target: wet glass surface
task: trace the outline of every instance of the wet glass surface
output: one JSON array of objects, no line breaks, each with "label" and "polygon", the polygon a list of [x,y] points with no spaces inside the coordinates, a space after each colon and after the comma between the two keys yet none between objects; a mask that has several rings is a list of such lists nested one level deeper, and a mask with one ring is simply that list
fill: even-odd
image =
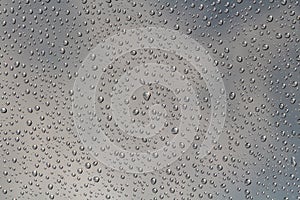
[{"label": "wet glass surface", "polygon": [[5,0],[0,2],[0,138],[1,160],[0,199],[114,199],[118,200],[137,199],[180,199],[184,200],[213,199],[285,199],[299,199],[299,173],[300,97],[299,88],[300,74],[299,70],[300,56],[300,6],[297,0],[254,0],[216,1],[126,0],[75,0],[27,0],[21,1]]}]

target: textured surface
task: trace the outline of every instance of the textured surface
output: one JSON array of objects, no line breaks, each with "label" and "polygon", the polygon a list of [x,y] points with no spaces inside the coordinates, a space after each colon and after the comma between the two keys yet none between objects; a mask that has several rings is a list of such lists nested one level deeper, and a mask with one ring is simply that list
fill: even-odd
[{"label": "textured surface", "polygon": [[153,1],[108,0],[104,1],[38,0],[1,0],[0,5],[0,127],[0,199],[115,199],[119,200],[136,199],[260,199],[299,199],[299,175],[300,95],[299,91],[300,71],[300,6],[297,0],[241,1],[173,1],[169,0]]}]

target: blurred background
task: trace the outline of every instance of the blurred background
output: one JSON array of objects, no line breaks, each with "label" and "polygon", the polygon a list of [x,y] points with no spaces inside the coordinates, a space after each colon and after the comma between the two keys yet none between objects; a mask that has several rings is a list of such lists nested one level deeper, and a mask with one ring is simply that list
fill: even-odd
[{"label": "blurred background", "polygon": [[[238,0],[230,1],[216,0],[212,1],[130,0],[64,0],[27,0],[21,1],[5,0],[0,2],[0,138],[1,160],[0,199],[115,199],[119,200],[136,199],[180,199],[184,200],[205,199],[292,199],[299,199],[299,171],[300,97],[299,88],[300,74],[299,70],[300,56],[300,10],[299,1],[293,0]],[[162,169],[147,173],[126,173],[110,168],[91,155],[79,137],[74,118],[73,105],[74,81],[78,78],[78,71],[89,52],[106,39],[124,30],[151,26],[175,30],[192,38],[205,48],[213,60],[214,65],[218,68],[226,89],[227,107],[225,123],[222,133],[210,151],[203,157],[197,156],[201,148],[202,135],[197,135],[190,148],[174,162]],[[151,52],[138,49],[135,54],[129,53],[115,61],[115,66],[133,66],[146,60],[155,60],[159,62],[174,62],[177,68],[184,68],[184,61],[170,53],[166,56],[162,50],[155,49]],[[165,141],[172,138],[172,134],[145,142],[149,146],[143,147],[144,142],[136,142],[127,137],[109,131],[105,133],[118,145],[132,146],[135,151],[155,145],[163,145]],[[204,123],[209,122],[210,111],[209,96],[205,82],[193,77],[201,90]]]}]

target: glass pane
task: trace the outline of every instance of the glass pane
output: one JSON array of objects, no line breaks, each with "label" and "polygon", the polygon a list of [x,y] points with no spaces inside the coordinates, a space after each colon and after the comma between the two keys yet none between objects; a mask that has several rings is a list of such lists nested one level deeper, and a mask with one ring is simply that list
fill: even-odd
[{"label": "glass pane", "polygon": [[8,0],[0,2],[0,138],[1,160],[0,199],[113,199],[120,200],[143,199],[147,200],[168,199],[194,200],[203,199],[292,199],[299,199],[299,144],[300,116],[299,69],[300,13],[299,0],[251,0],[215,1],[129,0],[26,0],[22,1]]}]

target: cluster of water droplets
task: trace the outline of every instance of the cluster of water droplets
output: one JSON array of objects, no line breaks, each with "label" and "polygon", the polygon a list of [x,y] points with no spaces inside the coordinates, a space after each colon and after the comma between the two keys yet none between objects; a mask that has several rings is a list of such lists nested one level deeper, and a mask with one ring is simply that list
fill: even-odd
[{"label": "cluster of water droplets", "polygon": [[299,132],[300,128],[299,101],[299,63],[300,19],[299,0],[234,0],[174,1],[158,0],[154,1],[108,0],[98,1],[72,0],[8,0],[0,2],[0,138],[1,160],[0,199],[188,199],[299,199]]}]

